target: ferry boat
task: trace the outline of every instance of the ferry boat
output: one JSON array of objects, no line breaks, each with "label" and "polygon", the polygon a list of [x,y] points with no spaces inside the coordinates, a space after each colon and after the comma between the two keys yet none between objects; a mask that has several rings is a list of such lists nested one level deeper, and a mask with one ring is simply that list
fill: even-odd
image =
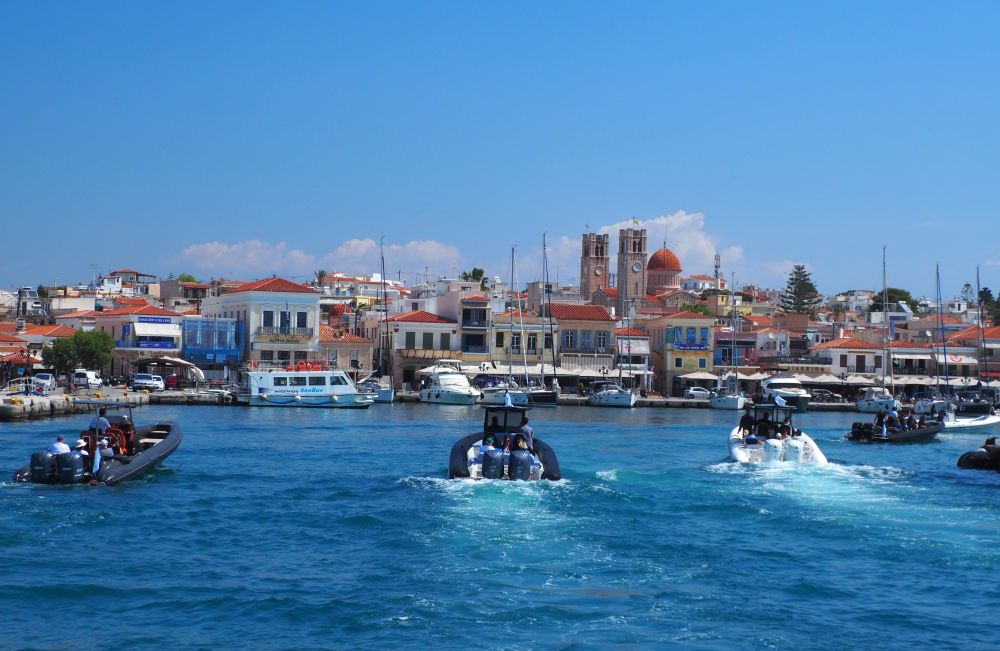
[{"label": "ferry boat", "polygon": [[470,384],[468,378],[462,370],[460,363],[454,360],[439,360],[425,373],[430,376],[428,382],[420,392],[420,402],[444,404],[471,405],[476,403],[482,396],[481,392]]},{"label": "ferry boat", "polygon": [[730,458],[734,461],[744,463],[788,462],[821,466],[827,465],[828,460],[813,439],[792,424],[792,415],[796,410],[791,406],[784,407],[767,403],[753,406],[752,414],[754,423],[753,430],[754,436],[750,436],[738,425],[731,430],[728,439]]},{"label": "ferry boat", "polygon": [[254,406],[293,407],[343,408],[368,408],[374,403],[374,399],[370,394],[359,391],[345,372],[338,370],[300,370],[293,368],[281,370],[264,370],[252,371],[247,374],[247,382],[243,389],[237,396],[237,402]]},{"label": "ferry boat", "polygon": [[[484,418],[482,430],[462,438],[453,445],[449,460],[449,479],[496,479],[533,481],[546,480],[558,481],[562,478],[558,461],[552,448],[538,437],[533,437],[533,449],[522,448],[514,442],[519,442],[521,420],[529,408],[523,407],[499,407],[484,405]],[[502,444],[509,436],[511,445],[506,447]]]}]

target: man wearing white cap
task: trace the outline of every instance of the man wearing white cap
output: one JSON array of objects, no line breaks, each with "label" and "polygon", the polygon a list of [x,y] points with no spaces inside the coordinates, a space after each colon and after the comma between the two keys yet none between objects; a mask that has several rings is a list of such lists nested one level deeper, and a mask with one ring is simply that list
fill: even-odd
[{"label": "man wearing white cap", "polygon": [[114,457],[114,453],[110,448],[108,439],[101,439],[98,444],[98,452],[94,457],[92,473],[95,478],[99,476],[102,463],[105,459],[109,461]]}]

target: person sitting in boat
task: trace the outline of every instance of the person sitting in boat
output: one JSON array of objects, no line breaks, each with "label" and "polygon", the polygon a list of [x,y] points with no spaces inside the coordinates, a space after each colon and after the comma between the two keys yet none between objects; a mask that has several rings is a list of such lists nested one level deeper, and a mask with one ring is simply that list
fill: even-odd
[{"label": "person sitting in boat", "polygon": [[925,417],[922,413],[919,420],[917,423],[917,428],[923,429],[922,428],[926,427],[926,422]]},{"label": "person sitting in boat", "polygon": [[131,450],[134,449],[134,445],[135,429],[127,415],[123,415],[119,427],[122,432],[121,450],[119,451],[123,454],[131,454]]},{"label": "person sitting in boat", "polygon": [[744,436],[749,433],[752,433],[754,428],[754,419],[751,414],[750,407],[747,406],[744,413],[739,422],[739,430]]},{"label": "person sitting in boat", "polygon": [[92,468],[92,476],[95,480],[100,477],[102,466],[104,463],[113,459],[114,453],[110,449],[108,440],[102,438],[98,443],[98,449],[94,456]]},{"label": "person sitting in boat", "polygon": [[59,435],[61,436],[57,436],[55,442],[48,447],[48,451],[56,455],[70,452],[70,449],[63,436]]},{"label": "person sitting in boat", "polygon": [[905,423],[906,429],[910,430],[917,429],[917,422],[912,412],[910,412],[907,417]]},{"label": "person sitting in boat", "polygon": [[773,426],[768,413],[764,413],[761,419],[756,426],[756,435],[761,438],[770,438],[773,431],[772,426]]},{"label": "person sitting in boat", "polygon": [[484,437],[480,447],[480,458],[483,453],[496,449],[496,438],[494,434],[486,434]]},{"label": "person sitting in boat", "polygon": [[505,453],[509,453],[512,445],[512,437],[509,435],[505,435],[503,439],[501,447]]}]

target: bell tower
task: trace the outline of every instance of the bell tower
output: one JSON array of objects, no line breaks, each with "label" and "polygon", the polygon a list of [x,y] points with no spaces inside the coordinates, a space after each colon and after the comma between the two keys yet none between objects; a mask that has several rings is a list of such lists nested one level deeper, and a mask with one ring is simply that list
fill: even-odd
[{"label": "bell tower", "polygon": [[617,263],[617,318],[624,318],[628,316],[628,308],[636,308],[644,306],[647,286],[647,229],[638,229],[628,228],[619,230],[619,251]]},{"label": "bell tower", "polygon": [[590,303],[595,292],[599,289],[607,288],[609,284],[609,234],[588,233],[583,235],[582,244],[580,280],[581,293],[584,301]]}]

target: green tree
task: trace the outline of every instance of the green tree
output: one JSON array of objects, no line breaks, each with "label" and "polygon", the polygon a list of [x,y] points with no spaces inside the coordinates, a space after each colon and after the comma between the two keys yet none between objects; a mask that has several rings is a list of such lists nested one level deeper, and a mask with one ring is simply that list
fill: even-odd
[{"label": "green tree", "polygon": [[48,290],[44,286],[40,284],[37,289],[37,291],[39,298],[48,298],[49,296]]},{"label": "green tree", "polygon": [[64,373],[68,374],[78,366],[79,359],[73,338],[58,338],[51,345],[45,346],[42,350],[42,358],[45,365],[54,370],[56,374]]},{"label": "green tree", "polygon": [[811,274],[807,271],[804,265],[795,265],[789,276],[785,290],[779,300],[779,304],[786,312],[805,313],[814,318],[822,299],[811,278]]},{"label": "green tree", "polygon": [[199,282],[197,278],[191,274],[187,273],[182,273],[177,276],[177,280],[181,282],[195,282],[195,283]]},{"label": "green tree", "polygon": [[685,304],[681,306],[680,311],[688,311],[703,314],[707,316],[713,316],[710,310],[706,306],[699,303],[700,304]]},{"label": "green tree", "polygon": [[995,301],[992,291],[987,287],[983,287],[980,291],[979,299],[981,303],[985,306]]},{"label": "green tree", "polygon": [[960,292],[960,298],[967,303],[972,304],[976,303],[976,295],[975,291],[970,283],[965,283],[962,288]]},{"label": "green tree", "polygon": [[111,361],[114,343],[109,333],[101,331],[77,331],[72,338],[79,362],[84,368],[93,369],[104,369]]},{"label": "green tree", "polygon": [[[911,308],[915,306],[915,302],[910,292],[906,290],[898,288],[888,287],[886,291],[890,308],[895,304],[902,302],[906,302]],[[869,308],[869,312],[879,311],[883,311],[882,304],[883,295],[880,291],[874,298]]]},{"label": "green tree", "polygon": [[464,271],[459,275],[460,280],[466,281],[479,282],[482,289],[486,289],[487,280],[485,277],[485,271],[481,268],[475,267],[470,271]]},{"label": "green tree", "polygon": [[323,269],[319,269],[314,271],[315,280],[314,287],[321,287],[324,285],[326,277],[328,276],[328,272]]},{"label": "green tree", "polygon": [[842,321],[847,311],[845,304],[841,302],[836,302],[831,305],[831,314],[834,321]]}]

